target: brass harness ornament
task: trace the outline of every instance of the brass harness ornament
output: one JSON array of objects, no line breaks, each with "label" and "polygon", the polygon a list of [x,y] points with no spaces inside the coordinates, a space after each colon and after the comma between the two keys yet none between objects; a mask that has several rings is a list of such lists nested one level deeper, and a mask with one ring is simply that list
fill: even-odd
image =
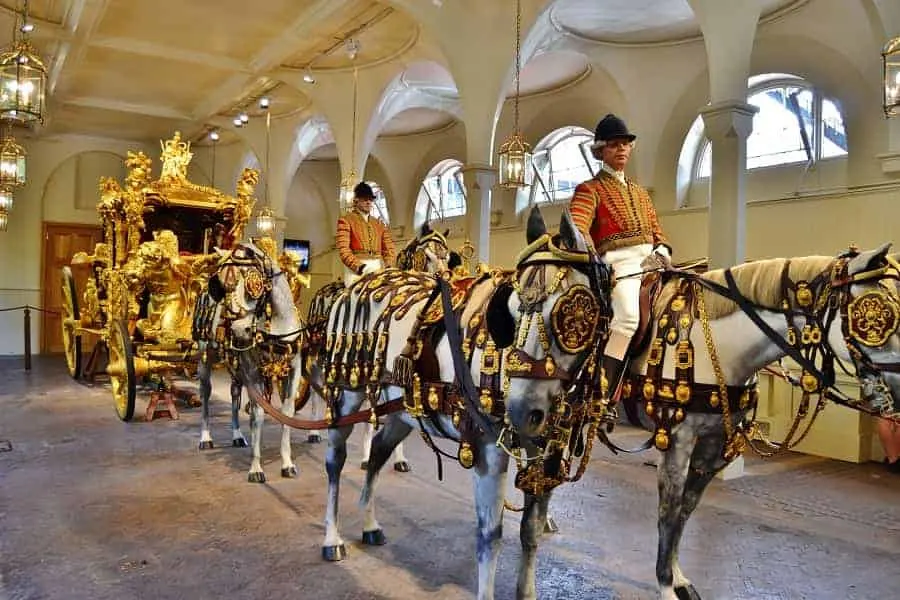
[{"label": "brass harness ornament", "polygon": [[870,291],[855,298],[849,303],[847,311],[849,333],[857,341],[865,346],[874,347],[882,346],[897,330],[900,325],[900,305],[897,300],[887,292],[879,291]]}]

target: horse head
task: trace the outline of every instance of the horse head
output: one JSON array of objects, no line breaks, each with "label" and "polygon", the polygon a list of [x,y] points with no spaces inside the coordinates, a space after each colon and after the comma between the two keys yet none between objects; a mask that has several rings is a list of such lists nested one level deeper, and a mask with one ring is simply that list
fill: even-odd
[{"label": "horse head", "polygon": [[422,226],[418,235],[407,244],[397,257],[397,267],[401,269],[430,272],[439,272],[450,269],[461,263],[460,256],[455,252],[450,251],[448,241],[449,229],[442,233],[431,228],[427,221]]},{"label": "horse head", "polygon": [[868,408],[884,416],[900,417],[900,263],[896,257],[888,254],[891,244],[884,244],[880,248],[861,253],[851,253],[839,258],[832,271],[828,303],[837,314],[828,330],[827,343],[839,359],[851,363],[862,388],[862,399]]},{"label": "horse head", "polygon": [[530,215],[527,230],[528,245],[518,256],[516,277],[512,286],[492,298],[487,317],[490,334],[499,345],[507,347],[506,374],[509,380],[506,403],[508,420],[522,438],[534,439],[543,435],[549,422],[568,412],[572,419],[576,418],[571,411],[582,413],[585,403],[590,406],[590,398],[573,398],[571,391],[578,395],[591,389],[601,340],[609,317],[609,270],[600,261],[590,242],[575,228],[568,210],[563,213],[558,236],[548,234],[539,210],[535,207]]},{"label": "horse head", "polygon": [[299,322],[289,281],[278,263],[251,241],[238,244],[231,250],[217,250],[220,256],[219,265],[206,286],[211,299],[223,304],[222,317],[229,321],[233,345],[252,346],[260,335],[279,335],[285,332],[299,332]]}]

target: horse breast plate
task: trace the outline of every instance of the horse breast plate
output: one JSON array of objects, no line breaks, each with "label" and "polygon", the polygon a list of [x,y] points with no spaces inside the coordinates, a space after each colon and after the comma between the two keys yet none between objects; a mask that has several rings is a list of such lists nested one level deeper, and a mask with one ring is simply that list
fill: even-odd
[{"label": "horse breast plate", "polygon": [[900,307],[895,299],[886,293],[878,291],[871,291],[854,298],[849,304],[847,309],[848,327],[851,336],[862,344],[871,347],[882,346],[900,325]]},{"label": "horse breast plate", "polygon": [[555,305],[551,313],[551,326],[556,339],[562,349],[571,354],[576,354],[585,350],[593,341],[599,318],[599,307],[590,290],[584,286],[573,286],[562,295]]}]

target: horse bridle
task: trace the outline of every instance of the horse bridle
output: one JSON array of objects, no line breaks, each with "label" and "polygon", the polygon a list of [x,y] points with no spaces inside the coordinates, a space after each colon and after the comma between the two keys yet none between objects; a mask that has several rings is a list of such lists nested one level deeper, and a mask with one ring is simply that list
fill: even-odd
[{"label": "horse bridle", "polygon": [[445,236],[437,231],[431,231],[420,239],[413,239],[402,252],[402,259],[398,265],[401,268],[419,271],[426,271],[427,257],[425,250],[429,244],[433,244],[435,247],[434,253],[437,258],[445,260],[449,257],[449,245]]},{"label": "horse bridle", "polygon": [[[265,255],[239,248],[235,248],[218,266],[216,273],[210,278],[209,287],[211,291],[217,286],[221,288],[220,299],[223,303],[224,319],[232,321],[243,317],[230,312],[228,298],[235,292],[236,283],[226,269],[230,267],[236,268],[242,272],[245,293],[256,301],[250,328],[250,339],[238,341],[244,343],[236,346],[232,331],[229,327],[228,351],[245,352],[263,344],[270,348],[288,346],[295,352],[304,327],[286,333],[274,334],[270,332],[272,312],[272,291],[275,278],[286,275],[284,271]],[[220,275],[224,270],[227,274],[226,281],[222,281]]]}]

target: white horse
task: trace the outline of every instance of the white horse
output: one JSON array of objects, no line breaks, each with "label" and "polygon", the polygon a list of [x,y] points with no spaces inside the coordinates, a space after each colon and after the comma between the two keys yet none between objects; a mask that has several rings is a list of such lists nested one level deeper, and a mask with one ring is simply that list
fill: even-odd
[{"label": "white horse", "polygon": [[[450,250],[447,238],[449,230],[442,232],[432,229],[427,221],[422,226],[417,236],[408,242],[397,255],[397,267],[401,269],[435,273],[455,268],[462,262],[459,254]],[[329,313],[335,300],[344,289],[343,283],[339,280],[324,287],[317,292],[311,301],[307,319],[310,330],[310,345],[313,355],[324,344]],[[377,428],[371,423],[366,423],[364,427],[363,452],[360,466],[362,470],[366,470],[371,449],[371,442]],[[396,446],[393,456],[393,469],[399,472],[408,472],[412,469],[405,455],[402,442]],[[321,400],[315,396],[310,401],[313,418],[321,414]],[[308,435],[308,442],[315,443],[320,441],[321,431],[311,431]]]},{"label": "white horse", "polygon": [[[219,251],[222,258],[215,275],[209,279],[208,295],[215,304],[209,307],[211,322],[200,329],[206,333],[201,336],[200,388],[203,405],[201,449],[213,447],[208,428],[208,409],[211,369],[214,359],[210,349],[223,353],[232,376],[231,386],[233,446],[246,446],[238,421],[242,387],[255,386],[256,396],[248,393],[249,401],[252,459],[247,481],[253,483],[264,483],[266,479],[261,463],[263,410],[253,399],[272,392],[265,373],[246,369],[244,365],[264,362],[278,369],[276,380],[282,381],[280,392],[283,414],[292,417],[295,411],[294,401],[298,394],[301,358],[300,345],[302,327],[288,279],[277,263],[251,243],[241,243],[230,251]],[[296,476],[298,470],[292,459],[291,428],[283,425],[281,443],[282,477],[289,478]],[[215,341],[215,331],[220,324],[225,326],[225,341]]]},{"label": "white horse", "polygon": [[[497,443],[503,417],[501,356],[486,329],[488,307],[494,297],[504,300],[512,292],[510,273],[496,271],[471,280],[455,306],[461,313],[459,339],[451,332],[427,326],[428,316],[435,307],[436,277],[417,272],[389,270],[364,276],[333,303],[328,328],[330,336],[312,374],[315,389],[324,389],[335,426],[329,430],[326,463],[328,490],[323,558],[334,561],[347,555],[338,524],[340,477],[347,457],[346,443],[355,422],[362,422],[365,417],[349,421],[365,405],[399,409],[384,415],[384,426],[374,438],[360,502],[364,511],[362,543],[376,546],[385,543],[385,535],[375,515],[375,486],[379,472],[396,446],[415,428],[428,437],[449,439],[459,443],[458,461],[473,470],[475,494],[478,582],[477,599],[488,600],[494,598],[494,581],[502,534],[502,521],[509,456]],[[546,503],[536,510],[534,505],[526,505],[520,532],[523,549],[519,577],[519,588],[534,590],[534,556],[538,536],[547,529]],[[461,397],[454,384],[458,370],[454,368],[453,351],[478,387],[477,399]],[[575,246],[565,249],[572,256]]]},{"label": "white horse", "polygon": [[[671,275],[653,306],[649,346],[634,357],[630,367],[631,386],[622,393],[639,395],[641,405],[655,424],[654,444],[663,454],[658,469],[659,505],[656,574],[661,600],[701,597],[678,565],[678,548],[686,524],[712,478],[753,442],[752,414],[755,407],[755,379],[758,371],[787,354],[805,366],[801,383],[807,395],[831,388],[834,362],[850,365],[849,369],[864,385],[862,402],[841,400],[854,407],[896,418],[900,388],[900,301],[897,286],[900,266],[885,246],[876,250],[833,257],[816,256],[758,261],[699,275],[680,273]],[[581,273],[571,270],[561,273],[559,266],[534,264],[519,271],[517,293],[507,302],[507,316],[521,318],[518,335],[513,335],[511,318],[490,328],[496,337],[515,339],[508,351],[525,357],[525,364],[551,359],[569,371],[588,356],[570,353],[564,333],[550,326],[543,345],[533,324],[552,321],[568,291],[589,284]],[[570,423],[557,411],[568,396],[561,380],[537,379],[524,368],[511,372],[506,414],[520,437],[537,445]],[[567,217],[560,234],[575,238],[580,249],[588,248]],[[548,293],[539,283],[558,280],[562,283]],[[602,405],[609,400],[606,380],[601,381]],[[519,590],[519,597],[533,597],[533,590]],[[814,357],[822,358],[821,367],[814,364]],[[535,501],[547,502],[550,494]]]}]

